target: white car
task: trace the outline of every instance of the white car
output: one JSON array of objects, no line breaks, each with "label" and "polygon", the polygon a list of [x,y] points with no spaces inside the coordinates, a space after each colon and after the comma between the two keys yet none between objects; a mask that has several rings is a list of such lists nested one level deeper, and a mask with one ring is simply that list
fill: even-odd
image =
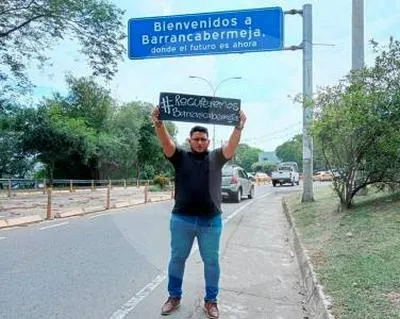
[{"label": "white car", "polygon": [[236,202],[240,202],[243,196],[247,196],[251,200],[254,196],[254,183],[242,167],[236,166],[227,165],[223,167],[222,174],[222,199],[232,199]]},{"label": "white car", "polygon": [[295,184],[299,185],[299,180],[300,178],[297,166],[297,163],[293,162],[284,162],[279,164],[278,165],[277,170],[272,172],[271,179],[272,179],[272,183],[274,187],[278,184],[282,185],[288,183],[294,186]]}]

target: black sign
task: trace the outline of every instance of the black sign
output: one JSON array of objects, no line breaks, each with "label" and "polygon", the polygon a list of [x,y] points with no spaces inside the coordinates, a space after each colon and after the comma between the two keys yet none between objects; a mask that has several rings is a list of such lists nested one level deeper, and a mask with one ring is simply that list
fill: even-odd
[{"label": "black sign", "polygon": [[205,123],[225,125],[235,126],[239,121],[240,103],[242,102],[238,99],[204,96],[162,92],[160,95],[159,103],[160,111],[160,120],[179,121],[188,122]]}]

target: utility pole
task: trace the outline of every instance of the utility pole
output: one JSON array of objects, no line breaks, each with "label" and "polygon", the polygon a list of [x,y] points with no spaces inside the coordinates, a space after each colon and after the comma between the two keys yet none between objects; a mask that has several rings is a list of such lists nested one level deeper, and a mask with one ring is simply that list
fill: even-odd
[{"label": "utility pole", "polygon": [[[364,0],[352,0],[352,71],[355,72],[363,68],[365,63],[364,60]],[[363,179],[364,175],[362,171],[356,171],[356,183]],[[357,194],[363,196],[367,195],[367,189],[363,188],[358,191]]]},{"label": "utility pole", "polygon": [[285,14],[290,15],[300,14],[303,18],[303,39],[301,45],[293,45],[285,48],[285,50],[303,50],[303,132],[303,187],[302,202],[309,202],[314,201],[313,190],[313,182],[312,178],[313,170],[313,140],[310,131],[313,120],[313,102],[312,98],[313,84],[313,59],[312,48],[313,44],[312,25],[312,4],[304,4],[302,10],[293,9],[285,12]]},{"label": "utility pole", "polygon": [[352,0],[352,71],[356,71],[364,67],[364,0]]},{"label": "utility pole", "polygon": [[314,201],[313,194],[313,182],[312,178],[313,172],[313,141],[310,130],[313,120],[313,103],[312,99],[313,73],[312,63],[313,59],[312,50],[312,8],[311,4],[305,4],[303,7],[303,44],[302,42],[303,50],[303,189],[302,202],[309,202]]}]

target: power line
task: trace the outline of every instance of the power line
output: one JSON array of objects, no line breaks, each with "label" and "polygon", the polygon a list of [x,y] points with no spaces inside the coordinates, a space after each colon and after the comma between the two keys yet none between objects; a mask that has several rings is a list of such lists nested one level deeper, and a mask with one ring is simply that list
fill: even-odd
[{"label": "power line", "polygon": [[280,133],[284,133],[287,132],[291,129],[292,133],[294,131],[298,131],[297,129],[293,129],[301,125],[302,122],[300,121],[293,124],[282,129],[270,132],[268,134],[260,135],[262,136],[243,138],[242,141],[244,141],[242,142],[251,140],[252,141],[256,140],[260,140],[268,138],[270,139],[274,139],[282,137],[282,135],[278,136],[276,136]]}]

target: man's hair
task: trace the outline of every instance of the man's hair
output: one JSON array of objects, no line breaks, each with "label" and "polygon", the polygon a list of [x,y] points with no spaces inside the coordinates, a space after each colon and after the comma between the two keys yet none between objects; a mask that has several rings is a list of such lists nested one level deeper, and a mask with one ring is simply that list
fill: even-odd
[{"label": "man's hair", "polygon": [[190,131],[190,135],[191,137],[194,132],[198,132],[205,133],[207,136],[208,138],[208,129],[206,127],[200,126],[194,126]]}]

